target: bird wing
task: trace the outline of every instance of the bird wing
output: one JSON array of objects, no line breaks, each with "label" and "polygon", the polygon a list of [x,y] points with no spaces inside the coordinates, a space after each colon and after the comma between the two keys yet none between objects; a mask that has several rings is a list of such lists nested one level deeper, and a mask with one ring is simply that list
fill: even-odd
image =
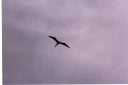
[{"label": "bird wing", "polygon": [[51,38],[57,42],[58,42],[58,41],[55,37],[51,36],[48,36]]},{"label": "bird wing", "polygon": [[63,45],[69,48],[71,48],[65,43],[60,43]]}]

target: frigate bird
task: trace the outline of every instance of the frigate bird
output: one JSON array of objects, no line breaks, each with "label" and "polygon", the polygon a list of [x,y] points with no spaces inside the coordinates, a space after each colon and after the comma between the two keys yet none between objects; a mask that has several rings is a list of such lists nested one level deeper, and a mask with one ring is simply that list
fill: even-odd
[{"label": "frigate bird", "polygon": [[55,47],[60,44],[65,46],[69,48],[70,48],[66,43],[56,40],[58,39],[52,36],[48,36],[51,38],[54,40],[55,40],[56,43]]}]

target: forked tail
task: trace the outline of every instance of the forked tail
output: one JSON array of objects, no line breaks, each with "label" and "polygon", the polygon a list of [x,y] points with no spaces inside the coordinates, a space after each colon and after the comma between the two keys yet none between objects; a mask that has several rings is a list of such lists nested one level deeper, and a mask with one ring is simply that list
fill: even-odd
[{"label": "forked tail", "polygon": [[55,47],[60,43],[58,43],[53,47]]}]

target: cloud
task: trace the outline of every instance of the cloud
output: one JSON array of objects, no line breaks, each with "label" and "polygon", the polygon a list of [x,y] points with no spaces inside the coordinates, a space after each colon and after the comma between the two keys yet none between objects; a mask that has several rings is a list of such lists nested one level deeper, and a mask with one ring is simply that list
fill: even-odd
[{"label": "cloud", "polygon": [[[84,0],[50,0],[24,0],[20,1],[14,0],[4,0],[3,3],[3,75],[4,83],[11,83],[9,84],[18,83],[29,83],[33,84],[42,83],[98,83],[127,83],[128,76],[127,61],[127,55],[128,54],[124,55],[126,49],[126,42],[124,45],[124,39],[127,29],[127,10],[126,0],[122,1],[118,0]],[[64,48],[66,47],[60,46],[54,48],[55,42],[48,37],[48,35],[56,36],[59,40],[64,41],[70,45],[70,49]]]}]

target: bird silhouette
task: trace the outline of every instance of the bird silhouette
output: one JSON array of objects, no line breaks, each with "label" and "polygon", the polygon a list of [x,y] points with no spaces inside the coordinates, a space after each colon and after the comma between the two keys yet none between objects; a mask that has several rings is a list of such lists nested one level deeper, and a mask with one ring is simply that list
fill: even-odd
[{"label": "bird silhouette", "polygon": [[69,48],[70,48],[66,43],[56,40],[58,39],[52,36],[48,36],[51,38],[54,40],[55,40],[56,44],[54,47],[55,47],[60,44],[65,46]]}]

